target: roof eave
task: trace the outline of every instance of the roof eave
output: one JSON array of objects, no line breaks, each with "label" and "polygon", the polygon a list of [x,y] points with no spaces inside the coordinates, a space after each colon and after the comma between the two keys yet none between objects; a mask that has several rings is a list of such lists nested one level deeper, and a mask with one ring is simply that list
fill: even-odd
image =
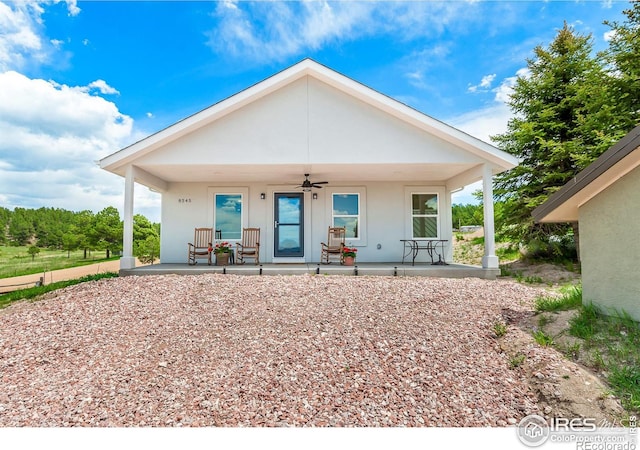
[{"label": "roof eave", "polygon": [[640,147],[640,126],[639,125],[621,139],[560,189],[549,197],[546,201],[532,212],[532,216],[536,222],[555,222],[574,221],[555,218],[549,219],[553,212],[568,202],[595,180],[602,176],[609,170],[633,152]]}]

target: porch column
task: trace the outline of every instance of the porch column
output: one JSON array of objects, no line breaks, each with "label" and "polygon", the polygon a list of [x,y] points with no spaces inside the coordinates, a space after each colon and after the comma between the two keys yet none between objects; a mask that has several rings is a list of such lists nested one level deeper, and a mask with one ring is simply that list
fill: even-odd
[{"label": "porch column", "polygon": [[133,214],[134,196],[135,170],[133,166],[129,165],[126,170],[125,177],[124,215],[123,234],[123,254],[120,260],[120,269],[130,269],[135,268],[135,258],[133,255]]},{"label": "porch column", "polygon": [[482,268],[496,269],[500,266],[498,258],[495,254],[495,237],[494,214],[493,191],[492,170],[489,164],[485,164],[483,168],[483,194],[484,216],[484,227],[485,249],[485,253],[482,259]]}]

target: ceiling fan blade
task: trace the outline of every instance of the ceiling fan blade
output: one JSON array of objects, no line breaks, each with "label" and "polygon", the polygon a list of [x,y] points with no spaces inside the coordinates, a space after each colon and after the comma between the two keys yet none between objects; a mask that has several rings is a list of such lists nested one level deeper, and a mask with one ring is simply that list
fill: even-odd
[{"label": "ceiling fan blade", "polygon": [[323,187],[315,184],[312,184],[312,187],[315,188],[321,189]]},{"label": "ceiling fan blade", "polygon": [[330,182],[326,181],[323,181],[319,182],[313,182],[313,184],[327,184]]}]

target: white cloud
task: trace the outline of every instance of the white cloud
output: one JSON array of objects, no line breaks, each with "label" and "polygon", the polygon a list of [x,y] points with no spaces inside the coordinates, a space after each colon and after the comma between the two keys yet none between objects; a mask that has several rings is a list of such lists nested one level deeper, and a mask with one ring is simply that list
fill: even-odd
[{"label": "white cloud", "polygon": [[460,2],[381,2],[321,1],[283,2],[279,1],[239,2],[226,1],[218,2],[214,15],[217,20],[215,29],[209,33],[209,45],[217,52],[236,58],[249,59],[253,61],[278,61],[310,49],[317,49],[336,41],[345,42],[372,35],[391,35],[398,40],[408,40],[420,35],[441,33],[445,27],[470,9],[472,4]]},{"label": "white cloud", "polygon": [[97,89],[100,93],[110,95],[108,94],[115,95],[119,95],[119,91],[114,88],[110,86],[103,80],[99,79],[91,83],[87,86],[90,89]]},{"label": "white cloud", "polygon": [[482,78],[480,83],[477,85],[471,85],[468,87],[468,91],[474,93],[480,91],[486,92],[491,86],[493,82],[497,75],[495,74],[489,74],[491,75],[486,75]]},{"label": "white cloud", "polygon": [[[41,64],[51,60],[53,52],[60,48],[64,41],[56,39],[49,39],[44,36],[44,27],[42,17],[46,5],[60,3],[60,0],[50,0],[46,1],[18,1],[0,2],[0,71],[15,70],[23,69],[29,63]],[[65,1],[69,16],[77,16],[80,12],[76,0]]]},{"label": "white cloud", "polygon": [[496,103],[484,108],[469,112],[449,120],[447,122],[453,126],[473,136],[486,142],[491,143],[491,136],[503,133],[507,130],[507,124],[512,115],[509,107],[503,103]]},{"label": "white cloud", "polygon": [[[11,208],[17,206],[37,208],[43,206],[58,207],[74,210],[90,209],[96,211],[108,206],[120,207],[122,203],[123,180],[98,168],[95,162],[131,142],[133,134],[133,119],[119,112],[116,105],[97,95],[91,95],[92,89],[109,90],[108,85],[103,82],[93,86],[67,86],[40,79],[32,79],[13,71],[0,73],[0,149],[0,190],[3,194],[3,206]],[[148,204],[155,197],[146,190],[138,189],[137,197],[141,198],[139,206]],[[152,220],[159,220],[157,206],[154,215],[148,216]]]},{"label": "white cloud", "polygon": [[26,56],[37,59],[44,59],[43,42],[39,35],[39,30],[42,26],[40,17],[43,11],[37,3],[28,2],[20,3],[8,3],[0,2],[0,48],[0,70],[5,70],[22,67],[25,63]]},{"label": "white cloud", "polygon": [[272,60],[279,60],[308,48],[318,48],[327,42],[347,36],[352,38],[362,32],[362,26],[368,19],[368,12],[373,7],[365,2],[327,2],[323,1],[303,2],[271,2],[241,3],[226,1],[217,3],[215,14],[219,21],[215,29],[209,35],[209,45],[216,50],[235,57],[250,58],[257,61]]},{"label": "white cloud", "polygon": [[77,5],[77,0],[66,0],[67,7],[69,16],[77,16],[81,11],[81,10]]},{"label": "white cloud", "polygon": [[494,90],[495,94],[495,100],[504,103],[508,103],[517,79],[518,77],[525,78],[530,77],[530,70],[527,68],[522,68],[517,71],[515,76],[511,77],[505,78],[498,87]]}]

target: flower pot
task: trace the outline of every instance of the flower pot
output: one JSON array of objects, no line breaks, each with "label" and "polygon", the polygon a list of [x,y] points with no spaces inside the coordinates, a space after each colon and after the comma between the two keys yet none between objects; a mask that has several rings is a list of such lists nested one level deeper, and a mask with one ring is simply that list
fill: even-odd
[{"label": "flower pot", "polygon": [[216,256],[216,265],[221,266],[225,266],[229,264],[229,253],[217,253]]},{"label": "flower pot", "polygon": [[343,259],[343,261],[344,265],[351,266],[353,266],[355,261],[355,258],[350,256],[345,256]]}]

